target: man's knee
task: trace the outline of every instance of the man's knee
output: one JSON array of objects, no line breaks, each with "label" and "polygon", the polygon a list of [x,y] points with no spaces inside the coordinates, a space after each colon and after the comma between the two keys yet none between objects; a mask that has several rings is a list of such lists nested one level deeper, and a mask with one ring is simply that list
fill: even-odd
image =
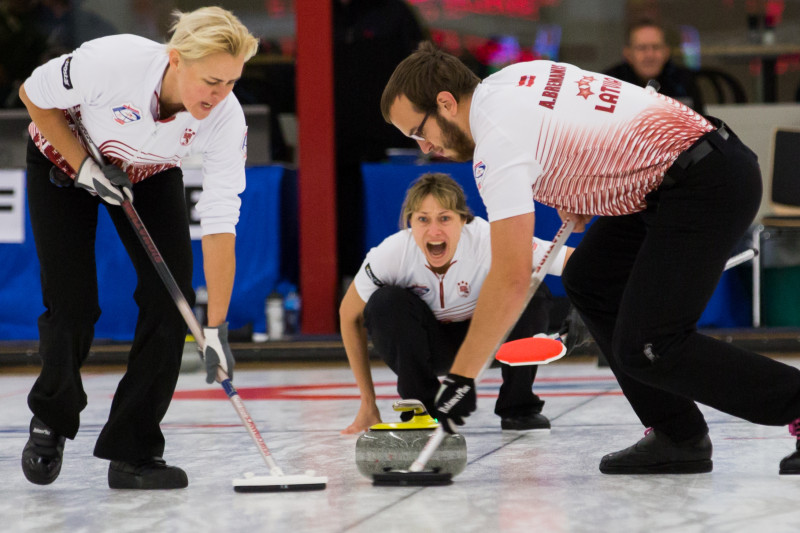
[{"label": "man's knee", "polygon": [[674,347],[679,343],[678,335],[671,334],[667,335],[650,334],[631,332],[624,334],[618,330],[615,334],[612,343],[613,356],[617,361],[621,369],[629,375],[643,377],[650,375],[657,374],[666,370],[678,363]]}]

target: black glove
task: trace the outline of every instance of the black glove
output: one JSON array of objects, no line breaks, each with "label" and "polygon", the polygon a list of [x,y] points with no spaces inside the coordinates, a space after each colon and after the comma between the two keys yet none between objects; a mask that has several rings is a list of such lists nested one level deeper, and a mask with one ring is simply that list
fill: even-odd
[{"label": "black glove", "polygon": [[133,196],[131,183],[125,171],[118,167],[110,164],[100,167],[92,158],[87,156],[82,163],[75,179],[75,186],[83,188],[98,196],[104,201],[112,205],[120,205],[126,198],[132,202]]},{"label": "black glove", "polygon": [[592,336],[587,327],[574,307],[570,306],[568,313],[558,333],[559,336],[567,349],[567,355],[570,355],[581,349],[579,353],[583,355],[599,351],[596,346],[594,350],[590,349],[590,345],[595,344]]},{"label": "black glove", "polygon": [[234,359],[228,343],[228,323],[226,322],[217,327],[205,327],[203,331],[205,338],[205,347],[202,354],[205,364],[207,373],[206,382],[210,384],[214,382],[217,378],[217,369],[220,368],[227,374],[228,378],[233,379]]},{"label": "black glove", "polygon": [[436,397],[433,416],[438,419],[444,430],[451,434],[458,432],[456,426],[464,425],[464,418],[476,410],[477,399],[474,379],[451,373],[443,380]]}]

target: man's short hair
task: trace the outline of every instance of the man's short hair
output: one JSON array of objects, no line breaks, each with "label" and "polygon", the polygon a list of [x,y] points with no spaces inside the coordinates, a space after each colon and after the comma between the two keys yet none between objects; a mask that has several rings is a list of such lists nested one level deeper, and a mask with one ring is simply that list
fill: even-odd
[{"label": "man's short hair", "polygon": [[438,49],[430,41],[424,41],[419,45],[418,49],[401,62],[394,71],[383,92],[380,106],[384,119],[390,123],[389,110],[399,96],[405,95],[419,112],[435,112],[437,108],[436,97],[440,91],[449,91],[458,102],[462,96],[471,95],[475,88],[480,82],[480,78],[456,57]]},{"label": "man's short hair", "polygon": [[647,28],[651,27],[660,30],[666,41],[666,29],[664,25],[651,18],[639,18],[630,23],[627,28],[626,37],[626,46],[630,46],[633,33],[642,28]]}]

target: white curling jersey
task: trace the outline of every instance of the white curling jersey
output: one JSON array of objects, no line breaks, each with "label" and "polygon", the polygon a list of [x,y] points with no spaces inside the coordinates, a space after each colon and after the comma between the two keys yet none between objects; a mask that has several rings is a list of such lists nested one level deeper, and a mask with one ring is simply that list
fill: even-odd
[{"label": "white curling jersey", "polygon": [[700,136],[715,128],[704,117],[673,99],[605,75],[583,70],[573,65],[548,61],[533,61],[511,65],[488,77],[478,85],[472,98],[469,121],[472,135],[476,144],[473,161],[473,173],[491,222],[534,211],[533,199],[550,206],[577,214],[621,215],[645,209],[644,197],[661,183],[665,172],[680,154],[690,147]]},{"label": "white curling jersey", "polygon": [[[436,274],[430,267],[424,254],[417,245],[410,229],[404,229],[390,236],[369,251],[353,282],[360,297],[365,303],[381,286],[390,285],[403,287],[413,292],[427,304],[439,322],[457,322],[470,319],[474,311],[482,284],[488,274],[491,262],[490,227],[488,221],[476,216],[473,221],[463,226],[460,238],[449,268],[444,274]],[[535,238],[532,247],[534,266],[539,264],[551,243]],[[547,273],[560,275],[567,249],[563,247]]]},{"label": "white curling jersey", "polygon": [[[234,233],[239,216],[240,194],[245,189],[246,129],[244,114],[238,101],[232,93],[216,106],[204,120],[198,120],[185,110],[165,120],[159,120],[158,102],[162,79],[168,63],[166,46],[135,35],[116,35],[88,41],[71,53],[55,58],[36,69],[25,83],[25,91],[32,102],[40,108],[76,109],[92,140],[108,160],[126,170],[133,184],[169,168],[179,166],[185,156],[202,153],[203,190],[197,206],[204,234],[219,233]],[[32,139],[46,157],[73,178],[76,173],[31,123],[29,129]]]}]

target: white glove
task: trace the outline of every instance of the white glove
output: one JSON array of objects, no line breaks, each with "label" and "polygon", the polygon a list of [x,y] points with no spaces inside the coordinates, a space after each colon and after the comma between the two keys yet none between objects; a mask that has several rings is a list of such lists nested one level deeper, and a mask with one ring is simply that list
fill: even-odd
[{"label": "white glove", "polygon": [[107,203],[113,205],[121,205],[127,195],[128,200],[133,201],[132,186],[126,172],[114,165],[106,165],[101,168],[91,157],[87,156],[82,163],[78,171],[75,181],[75,186],[83,188],[98,196]]},{"label": "white glove", "polygon": [[[533,267],[536,268],[540,263],[552,245],[552,241],[547,241],[534,237],[533,249]],[[552,263],[547,274],[556,276],[560,276],[563,270],[565,260],[567,252],[567,247],[563,246]]]},{"label": "white glove", "polygon": [[232,380],[234,367],[234,359],[228,343],[228,323],[226,322],[217,327],[204,327],[203,331],[205,339],[205,347],[202,354],[204,359],[207,373],[206,382],[210,384],[214,382],[217,378],[217,371],[218,367],[222,369],[228,377]]}]

